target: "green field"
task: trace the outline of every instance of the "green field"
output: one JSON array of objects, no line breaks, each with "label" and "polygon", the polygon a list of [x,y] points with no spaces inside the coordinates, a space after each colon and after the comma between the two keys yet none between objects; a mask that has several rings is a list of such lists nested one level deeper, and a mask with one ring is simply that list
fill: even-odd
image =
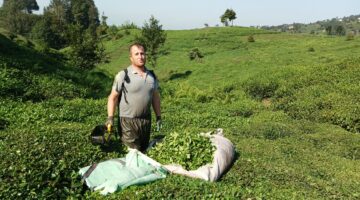
[{"label": "green field", "polygon": [[[348,41],[343,37],[338,37],[296,34],[282,34],[255,29],[237,27],[222,27],[175,31],[166,31],[167,39],[157,66],[154,70],[160,80],[163,118],[164,125],[161,133],[154,133],[153,136],[186,130],[209,131],[223,127],[225,136],[231,140],[236,148],[236,159],[230,169],[218,182],[212,183],[171,174],[165,179],[141,186],[131,186],[123,191],[108,195],[107,199],[311,199],[360,199],[360,85],[360,37]],[[100,65],[92,72],[84,72],[64,64],[62,56],[55,51],[49,54],[36,50],[36,45],[24,39],[10,40],[2,30],[0,36],[0,199],[75,199],[79,198],[102,199],[101,195],[91,192],[82,186],[77,173],[79,168],[115,157],[123,157],[125,153],[121,145],[114,143],[112,147],[103,149],[90,143],[88,136],[95,125],[103,123],[106,119],[106,103],[114,75],[129,65],[128,48],[138,30],[133,30],[118,40],[103,41],[110,62]],[[189,60],[189,52],[196,47],[205,55],[201,60]],[[248,42],[248,35],[253,35],[255,42]]]}]

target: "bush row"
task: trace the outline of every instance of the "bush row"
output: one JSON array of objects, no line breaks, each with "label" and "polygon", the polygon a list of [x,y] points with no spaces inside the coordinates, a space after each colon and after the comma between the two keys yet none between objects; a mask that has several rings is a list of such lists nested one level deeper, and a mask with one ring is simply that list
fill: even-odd
[{"label": "bush row", "polygon": [[359,119],[360,115],[359,105],[360,95],[360,88],[359,84],[360,78],[360,58],[347,58],[337,62],[325,65],[281,67],[272,71],[255,75],[243,82],[242,87],[247,94],[255,99],[260,100],[267,98],[271,98],[275,109],[283,110],[295,119],[303,119],[321,122],[331,123],[340,126],[349,131],[356,132],[360,132],[360,123]]},{"label": "bush row", "polygon": [[38,103],[24,102],[16,102],[8,100],[0,100],[0,114],[2,119],[7,122],[7,127],[11,128],[18,128],[33,127],[40,128],[48,124],[60,122],[76,122],[80,123],[93,122],[102,123],[106,118],[106,101],[104,100],[79,99],[67,100],[61,98],[51,99],[51,100]]}]

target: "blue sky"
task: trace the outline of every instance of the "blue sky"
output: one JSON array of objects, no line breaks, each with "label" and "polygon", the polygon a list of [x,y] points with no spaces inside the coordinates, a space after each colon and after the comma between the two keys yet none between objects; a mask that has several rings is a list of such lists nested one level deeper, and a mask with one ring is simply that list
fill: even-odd
[{"label": "blue sky", "polygon": [[[277,25],[296,22],[303,23],[308,23],[335,17],[340,17],[360,14],[360,0],[278,0],[185,0],[174,1],[166,0],[138,0],[134,1],[126,0],[95,0],[95,3],[99,10],[100,15],[103,11],[108,18],[108,24],[120,25],[127,22],[133,22],[141,27],[152,15],[163,25],[163,29],[172,30],[202,28],[206,22],[210,26],[221,25],[220,21],[220,17],[227,8],[232,8],[236,13],[238,18],[234,21],[234,25],[244,26],[271,25]],[[49,5],[50,0],[37,0],[42,12],[43,7]],[[0,0],[1,5],[4,0]]]}]

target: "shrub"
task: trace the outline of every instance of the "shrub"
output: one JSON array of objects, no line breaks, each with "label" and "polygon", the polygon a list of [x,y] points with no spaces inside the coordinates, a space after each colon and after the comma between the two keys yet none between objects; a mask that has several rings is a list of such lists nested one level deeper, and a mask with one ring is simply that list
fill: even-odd
[{"label": "shrub", "polygon": [[353,32],[349,32],[346,37],[346,41],[354,40],[354,33]]},{"label": "shrub", "polygon": [[120,39],[125,36],[121,33],[119,32],[118,32],[113,39],[116,40]]},{"label": "shrub", "polygon": [[189,53],[189,59],[192,60],[200,60],[204,57],[200,50],[197,48],[193,48]]},{"label": "shrub", "polygon": [[279,86],[278,82],[274,80],[274,78],[261,75],[259,76],[255,76],[250,78],[243,83],[243,85],[245,92],[254,98],[260,100],[266,98],[272,97]]},{"label": "shrub", "polygon": [[248,41],[249,42],[255,42],[255,40],[253,36],[251,34],[250,37],[249,35],[247,39]]},{"label": "shrub", "polygon": [[268,112],[263,112],[257,115],[254,115],[250,120],[248,133],[247,134],[256,138],[261,138],[265,139],[274,140],[292,135],[295,131],[295,127],[292,125],[292,121],[291,118],[281,111],[273,112],[275,111],[266,111]]},{"label": "shrub", "polygon": [[313,47],[309,47],[308,50],[308,52],[315,52],[315,49]]},{"label": "shrub", "polygon": [[253,115],[254,113],[255,106],[252,101],[247,100],[243,100],[243,101],[238,102],[236,108],[233,108],[229,110],[229,116],[238,117],[242,117],[247,118]]},{"label": "shrub", "polygon": [[[357,83],[359,75],[359,58],[351,58],[345,59],[331,65],[318,66],[314,68],[309,68],[306,70],[300,70],[291,75],[282,77],[288,81],[279,80],[281,86],[276,90],[274,98],[276,98],[275,103],[275,108],[283,110],[295,119],[304,119],[323,123],[325,122],[338,125],[346,130],[353,132],[360,132],[360,123],[358,119],[359,114],[357,99],[359,99],[360,88]],[[330,80],[337,80],[335,81],[328,81]]]},{"label": "shrub", "polygon": [[0,118],[0,130],[2,130],[6,129],[9,124],[9,121],[4,119]]},{"label": "shrub", "polygon": [[15,40],[13,39],[17,38],[17,35],[13,33],[9,33],[9,36],[10,40]]},{"label": "shrub", "polygon": [[130,35],[132,33],[127,29],[125,29],[124,32],[125,35]]},{"label": "shrub", "polygon": [[289,124],[279,123],[270,122],[266,122],[266,123],[257,124],[256,126],[253,126],[254,133],[256,137],[258,137],[270,140],[275,140],[280,138],[287,137],[293,134],[293,130],[289,126]]},{"label": "shrub", "polygon": [[120,29],[140,29],[135,23],[131,22],[132,23],[128,22],[123,23],[125,24],[120,25]]}]

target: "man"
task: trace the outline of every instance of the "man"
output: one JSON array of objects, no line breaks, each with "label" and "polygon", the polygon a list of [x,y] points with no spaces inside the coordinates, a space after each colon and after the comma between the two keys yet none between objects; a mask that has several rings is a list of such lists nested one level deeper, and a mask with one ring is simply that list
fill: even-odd
[{"label": "man", "polygon": [[[120,109],[119,116],[120,114],[121,135],[121,139],[124,144],[131,148],[137,149],[141,151],[145,151],[149,143],[151,126],[151,112],[150,107],[152,106],[156,116],[157,128],[159,131],[161,124],[160,95],[158,89],[158,82],[154,74],[145,67],[146,59],[145,49],[144,46],[138,43],[134,43],[129,48],[131,65],[127,69],[127,76],[125,70],[119,72],[116,76],[113,84],[111,93],[108,98],[107,108],[108,116],[106,123],[107,127],[109,125],[113,126],[114,122],[114,114],[117,105]],[[118,99],[121,96],[120,102],[118,106]]]}]

